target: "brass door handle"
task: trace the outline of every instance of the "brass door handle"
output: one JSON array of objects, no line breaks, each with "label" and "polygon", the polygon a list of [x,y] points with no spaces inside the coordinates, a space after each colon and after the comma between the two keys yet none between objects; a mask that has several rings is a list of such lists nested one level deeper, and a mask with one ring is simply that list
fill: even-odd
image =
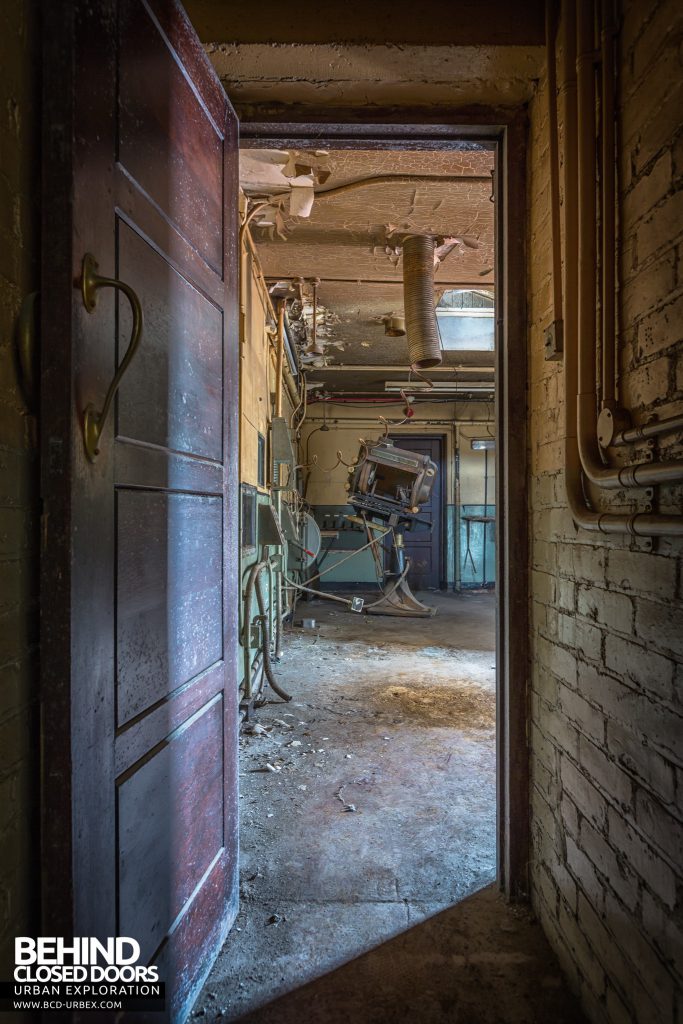
[{"label": "brass door handle", "polygon": [[93,404],[88,404],[84,411],[83,426],[84,445],[88,459],[93,463],[99,454],[99,441],[114,397],[124,375],[137,351],[141,340],[143,327],[143,315],[140,300],[131,286],[121,280],[101,276],[97,273],[98,265],[92,254],[86,254],[83,259],[81,277],[79,283],[85,308],[90,313],[95,312],[98,288],[111,287],[122,291],[128,298],[133,316],[133,325],[128,348],[108,389],[101,411],[97,412]]}]

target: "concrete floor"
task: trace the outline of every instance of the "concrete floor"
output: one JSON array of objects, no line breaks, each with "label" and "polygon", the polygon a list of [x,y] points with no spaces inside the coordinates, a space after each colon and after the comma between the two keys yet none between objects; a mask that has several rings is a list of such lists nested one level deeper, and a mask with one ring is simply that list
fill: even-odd
[{"label": "concrete floor", "polygon": [[[298,606],[296,618],[315,617],[315,630],[289,629],[277,677],[294,698],[290,704],[269,703],[256,713],[257,731],[241,739],[241,911],[195,1007],[194,1016],[213,1021],[294,1022],[442,1022],[569,1022],[566,995],[540,931],[526,913],[507,909],[491,888],[478,893],[495,878],[495,781],[494,594],[430,594],[420,598],[438,607],[437,617],[427,620],[358,616],[333,603],[318,600]],[[518,996],[508,1004],[501,987],[513,986]]]}]

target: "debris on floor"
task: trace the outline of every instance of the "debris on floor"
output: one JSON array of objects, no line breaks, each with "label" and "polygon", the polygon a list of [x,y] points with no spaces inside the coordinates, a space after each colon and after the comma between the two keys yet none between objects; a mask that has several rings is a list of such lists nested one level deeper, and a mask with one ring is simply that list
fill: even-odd
[{"label": "debris on floor", "polygon": [[242,732],[247,735],[266,736],[270,733],[270,728],[267,728],[256,722],[245,722],[242,727]]},{"label": "debris on floor", "polygon": [[356,812],[356,805],[352,803],[347,802],[342,795],[343,793],[344,786],[341,786],[335,794],[337,798],[342,803],[344,811],[351,812]]},{"label": "debris on floor", "polygon": [[[494,594],[434,594],[429,600],[440,608],[437,616],[428,620],[364,617],[332,611],[324,601],[307,602],[306,616],[316,617],[316,634],[289,628],[277,674],[293,697],[292,704],[267,703],[255,713],[264,732],[240,736],[241,903],[238,919],[207,981],[207,989],[217,992],[225,1021],[236,1021],[454,905],[491,882],[495,875],[495,747]],[[326,1004],[325,1020],[363,1022],[363,1017],[335,1016]],[[276,905],[281,920],[276,927],[263,927]],[[209,1006],[209,1018],[215,1011],[203,994],[196,1006]],[[318,1020],[311,1008],[298,1019]]]}]

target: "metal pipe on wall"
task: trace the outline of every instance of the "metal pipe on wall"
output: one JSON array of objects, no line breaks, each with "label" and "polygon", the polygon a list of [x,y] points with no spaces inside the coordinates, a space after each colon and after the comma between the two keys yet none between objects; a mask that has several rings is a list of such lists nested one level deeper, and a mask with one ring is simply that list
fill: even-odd
[{"label": "metal pipe on wall", "polygon": [[299,397],[294,380],[288,370],[285,368],[283,376],[284,376],[284,381],[293,407],[299,400]]},{"label": "metal pipe on wall", "polygon": [[[596,265],[597,261],[596,228],[597,210],[595,180],[596,146],[595,101],[595,58],[593,0],[578,0],[576,10],[576,40],[577,116],[576,120],[578,226],[578,367],[577,418],[579,453],[584,470],[591,481],[598,484],[613,482],[613,474],[601,461],[594,429],[597,420],[596,397]],[[621,486],[620,480],[616,479],[615,486]]]},{"label": "metal pipe on wall", "polygon": [[281,299],[278,306],[277,329],[277,345],[276,364],[274,416],[280,418],[282,415],[282,394],[284,351],[284,334],[285,300]]},{"label": "metal pipe on wall", "polygon": [[[596,142],[595,35],[594,0],[578,0],[576,25],[577,43],[577,121],[578,185],[578,377],[577,408],[578,445],[582,468],[590,482],[603,488],[640,487],[683,480],[683,458],[662,463],[644,463],[622,467],[606,466],[602,460],[596,432],[597,414],[596,367],[597,337],[597,291],[596,276],[597,254],[596,233],[597,211],[595,180],[597,149]],[[610,336],[602,339],[603,350],[614,347],[615,330],[614,311],[614,275],[603,275],[603,284],[612,290],[609,304],[611,309]],[[603,248],[612,254],[615,247],[614,218],[604,221],[603,210]],[[613,158],[608,169],[603,167],[603,178],[614,178]],[[614,359],[607,358],[607,364],[614,379]],[[607,191],[614,199],[613,187]]]},{"label": "metal pipe on wall", "polygon": [[[553,321],[556,325],[563,309],[560,213],[561,208],[559,176],[559,143],[557,131],[549,130],[550,190],[551,238],[552,250],[552,275]],[[551,123],[553,110],[556,110],[557,83],[556,64],[554,57],[557,26],[557,3],[553,0],[546,0],[545,18],[546,46],[547,54],[553,53],[553,59],[547,58],[547,87],[549,99],[549,123]]]},{"label": "metal pipe on wall", "polygon": [[[563,313],[565,341],[564,366],[565,398],[565,487],[570,512],[577,526],[593,532],[650,536],[683,535],[683,517],[646,513],[628,514],[596,512],[588,508],[583,490],[577,432],[577,406],[571,397],[578,394],[578,326],[576,312],[576,297],[579,269],[577,148],[574,144],[577,131],[576,26],[576,0],[565,0],[563,11],[561,93],[563,97],[565,129],[564,175],[564,225],[565,251],[564,308]],[[550,108],[549,129],[552,134],[558,132],[556,95],[549,96]],[[555,61],[555,41],[551,33],[548,46],[547,62]]]},{"label": "metal pipe on wall", "polygon": [[646,440],[669,433],[683,431],[683,414],[623,430],[615,434],[611,442],[612,446],[622,446]]},{"label": "metal pipe on wall", "polygon": [[602,220],[601,240],[602,290],[601,312],[602,316],[602,408],[614,409],[617,405],[616,394],[616,255],[615,164],[616,160],[615,143],[615,53],[614,0],[602,0],[601,37],[601,101],[602,141],[601,164]]}]

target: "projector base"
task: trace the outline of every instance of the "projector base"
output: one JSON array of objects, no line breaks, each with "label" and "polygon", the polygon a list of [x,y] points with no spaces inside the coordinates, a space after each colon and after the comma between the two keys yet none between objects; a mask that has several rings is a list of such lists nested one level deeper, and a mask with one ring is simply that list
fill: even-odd
[{"label": "projector base", "polygon": [[388,615],[406,617],[432,617],[436,614],[437,609],[424,604],[417,599],[412,592],[404,576],[396,585],[386,591],[381,598],[364,608],[367,614]]}]

